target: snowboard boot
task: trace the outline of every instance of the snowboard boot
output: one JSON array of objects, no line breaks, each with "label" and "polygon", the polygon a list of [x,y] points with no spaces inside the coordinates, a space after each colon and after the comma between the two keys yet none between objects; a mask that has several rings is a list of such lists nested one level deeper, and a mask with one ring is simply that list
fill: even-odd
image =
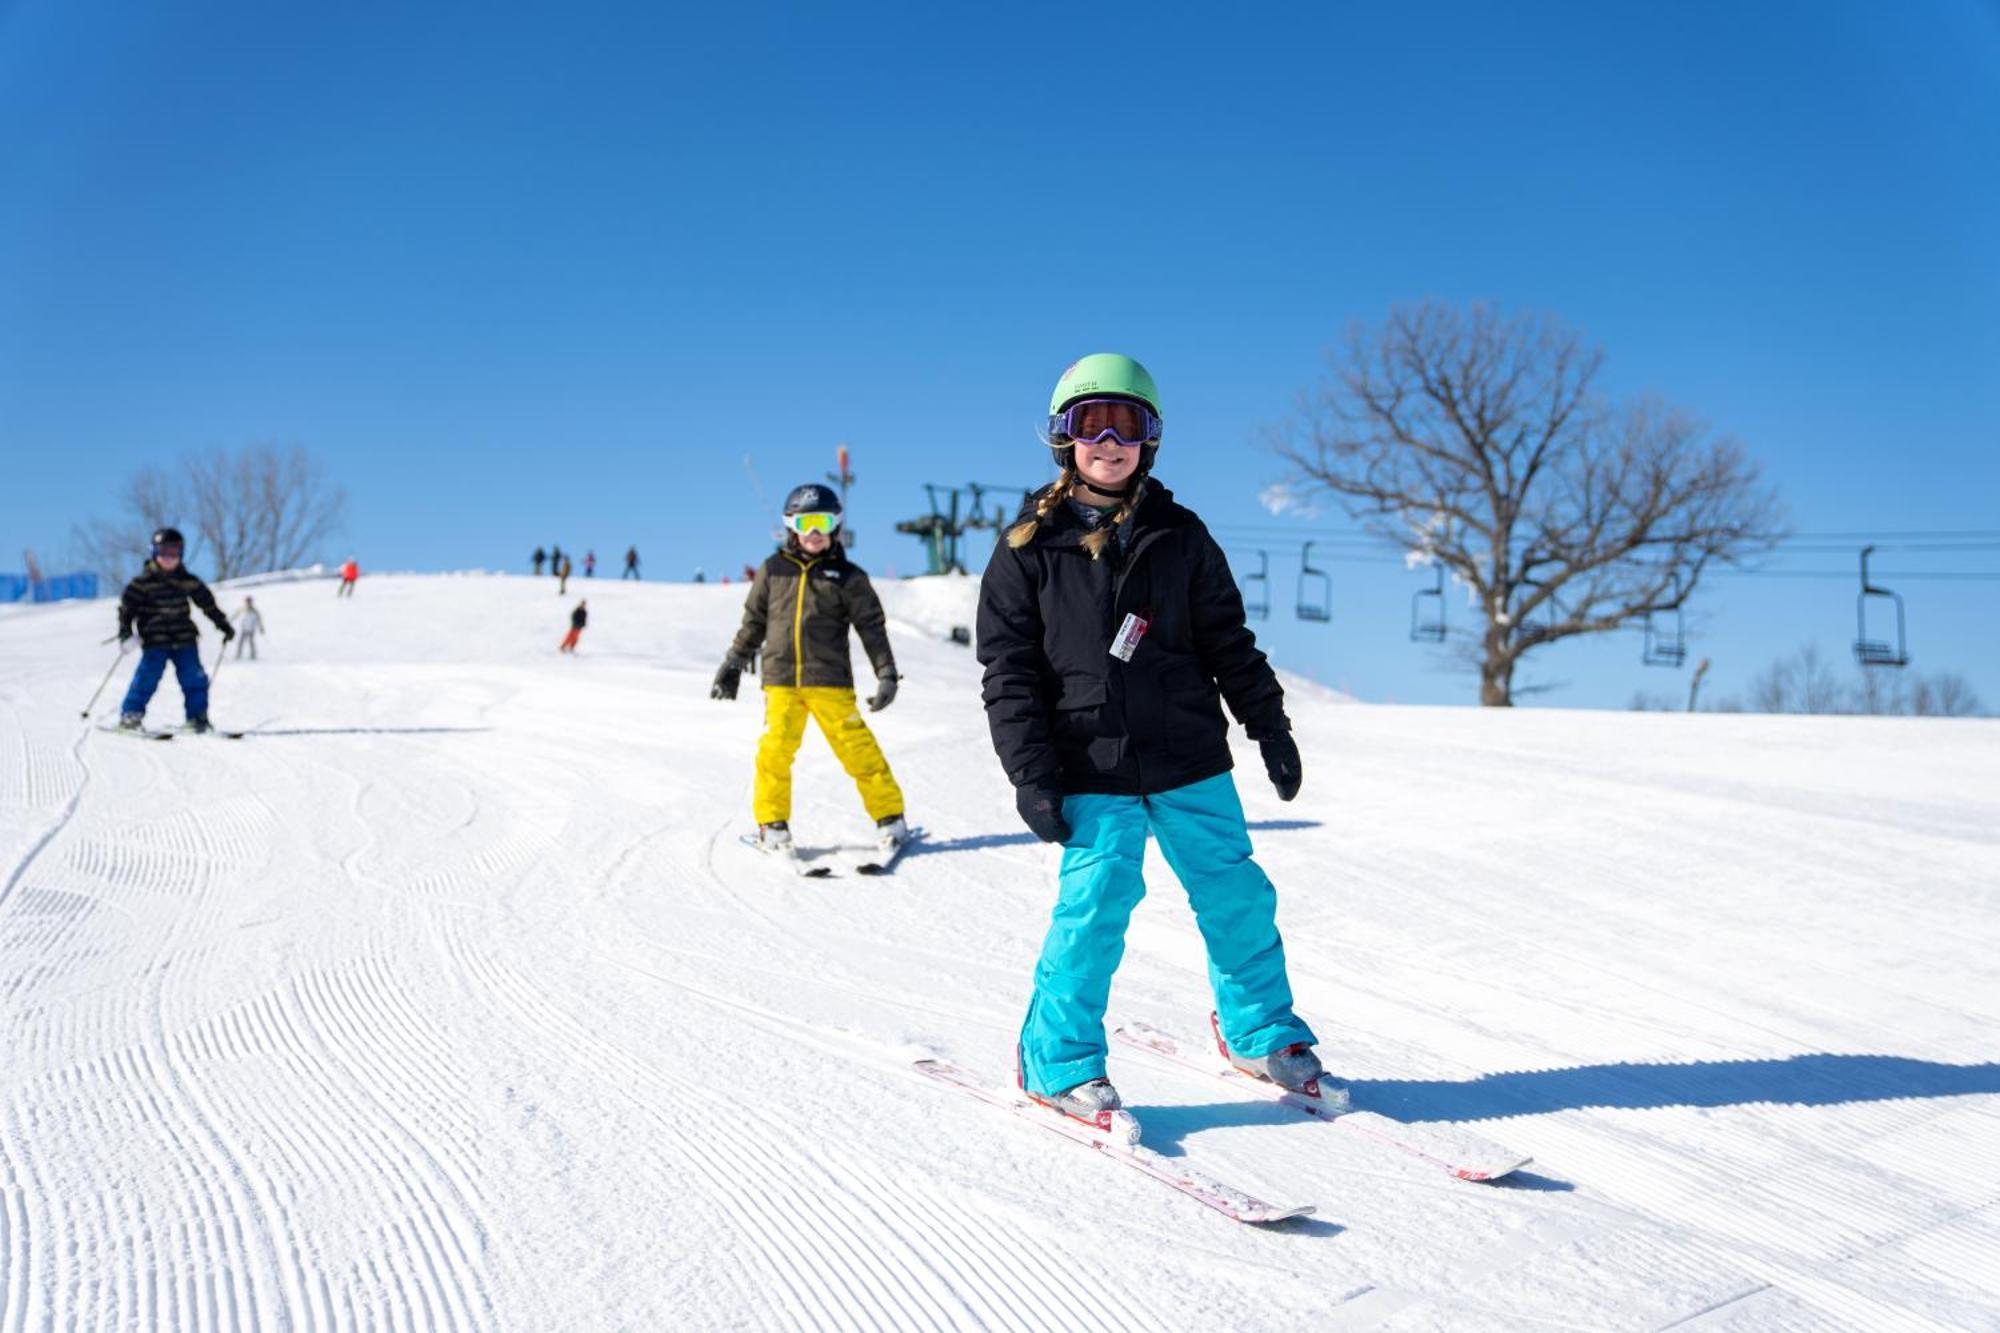
[{"label": "snowboard boot", "polygon": [[1110,1135],[1114,1141],[1125,1144],[1138,1142],[1139,1128],[1136,1120],[1123,1110],[1121,1097],[1107,1078],[1100,1077],[1073,1086],[1058,1093],[1045,1095],[1027,1092],[1030,1099]]},{"label": "snowboard boot", "polygon": [[879,848],[885,852],[891,852],[909,840],[910,831],[902,814],[888,816],[877,821],[877,835]]},{"label": "snowboard boot", "polygon": [[207,716],[203,714],[188,718],[183,729],[195,735],[205,735],[214,731]]},{"label": "snowboard boot", "polygon": [[786,821],[776,821],[759,826],[757,846],[759,851],[784,854],[793,852],[794,846],[793,839]]},{"label": "snowboard boot", "polygon": [[1244,1056],[1231,1051],[1219,1033],[1219,1023],[1212,1019],[1216,1027],[1217,1043],[1231,1066],[1239,1072],[1319,1101],[1329,1110],[1337,1114],[1352,1110],[1350,1091],[1346,1082],[1327,1073],[1313,1048],[1307,1043],[1297,1042],[1263,1056]]},{"label": "snowboard boot", "polygon": [[138,712],[126,712],[121,714],[116,728],[125,731],[140,731],[144,730],[143,714]]}]

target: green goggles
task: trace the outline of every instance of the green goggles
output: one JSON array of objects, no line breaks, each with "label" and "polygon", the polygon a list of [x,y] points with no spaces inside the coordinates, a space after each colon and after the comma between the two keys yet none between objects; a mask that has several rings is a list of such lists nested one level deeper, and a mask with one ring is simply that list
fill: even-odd
[{"label": "green goggles", "polygon": [[831,536],[841,523],[841,516],[838,512],[818,511],[808,511],[785,516],[786,526],[794,533],[801,535],[817,532]]}]

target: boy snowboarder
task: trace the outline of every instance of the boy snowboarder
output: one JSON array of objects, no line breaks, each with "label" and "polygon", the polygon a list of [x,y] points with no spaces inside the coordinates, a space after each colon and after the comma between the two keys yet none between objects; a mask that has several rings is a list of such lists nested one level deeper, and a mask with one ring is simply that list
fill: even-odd
[{"label": "boy snowboarder", "polygon": [[236,627],[240,640],[237,644],[236,657],[241,660],[247,650],[252,661],[257,660],[256,641],[263,628],[261,613],[255,606],[253,597],[246,595],[243,606],[236,616]]},{"label": "boy snowboarder", "polygon": [[711,698],[734,700],[742,672],[752,668],[752,654],[761,651],[767,726],[757,752],[753,805],[761,851],[794,855],[789,825],[793,763],[809,717],[816,721],[845,770],[856,783],[883,850],[892,851],[909,839],[901,790],[857,706],[849,653],[848,629],[855,629],[877,677],[877,692],[867,701],[870,711],[879,711],[893,702],[899,682],[882,607],[864,571],[848,561],[836,537],[841,520],[840,499],[830,487],[807,483],[789,493],[783,511],[787,540],[756,573],[745,601],[743,623],[712,685]]},{"label": "boy snowboarder", "polygon": [[121,708],[119,730],[143,731],[143,714],[171,661],[184,696],[186,729],[197,734],[209,734],[208,703],[209,678],[201,663],[197,631],[188,607],[191,601],[213,622],[227,644],[236,634],[205,583],[182,567],[185,540],[178,530],[167,526],[152,534],[152,555],[141,574],[128,583],[121,594],[118,617],[118,637],[122,648],[137,630],[142,647],[141,659]]}]

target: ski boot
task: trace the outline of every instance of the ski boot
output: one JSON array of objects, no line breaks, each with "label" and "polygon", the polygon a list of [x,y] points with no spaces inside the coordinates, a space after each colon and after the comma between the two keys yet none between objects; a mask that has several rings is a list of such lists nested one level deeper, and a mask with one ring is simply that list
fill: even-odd
[{"label": "ski boot", "polygon": [[758,826],[757,849],[766,853],[789,854],[795,850],[793,840],[787,821],[775,821]]},{"label": "ski boot", "polygon": [[892,852],[910,839],[910,831],[903,815],[895,814],[877,821],[877,831],[878,845],[883,852]]},{"label": "ski boot", "polygon": [[138,712],[126,712],[121,714],[120,718],[117,724],[117,729],[122,731],[139,732],[144,730],[143,714]]},{"label": "ski boot", "polygon": [[1329,1114],[1340,1115],[1352,1110],[1350,1090],[1346,1082],[1327,1073],[1312,1046],[1302,1041],[1263,1056],[1245,1056],[1232,1052],[1221,1035],[1218,1018],[1212,1014],[1211,1020],[1219,1049],[1232,1068],[1241,1073],[1317,1101]]},{"label": "ski boot", "polygon": [[1107,1078],[1099,1077],[1073,1086],[1058,1093],[1046,1095],[1026,1091],[1031,1100],[1106,1134],[1116,1143],[1129,1146],[1137,1143],[1140,1131],[1137,1121],[1123,1109],[1121,1097]]},{"label": "ski boot", "polygon": [[203,714],[187,718],[183,729],[191,734],[200,735],[212,734],[213,728],[207,716]]}]

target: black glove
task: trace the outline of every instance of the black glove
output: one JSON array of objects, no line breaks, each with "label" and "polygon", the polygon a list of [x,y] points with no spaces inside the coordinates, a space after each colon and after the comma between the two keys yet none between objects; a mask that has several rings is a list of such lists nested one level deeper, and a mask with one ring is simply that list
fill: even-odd
[{"label": "black glove", "polygon": [[899,683],[898,673],[892,670],[877,677],[877,692],[866,701],[870,712],[879,712],[895,700]]},{"label": "black glove", "polygon": [[727,658],[715,676],[711,691],[711,698],[719,700],[736,700],[740,678],[747,664],[737,657],[732,656]]},{"label": "black glove", "polygon": [[1281,732],[1259,742],[1267,773],[1282,801],[1290,802],[1298,794],[1302,780],[1302,763],[1299,750],[1289,732]]},{"label": "black glove", "polygon": [[117,636],[117,640],[120,645],[122,650],[125,645],[129,644],[133,636],[133,629],[129,626],[121,626]]},{"label": "black glove", "polygon": [[1072,830],[1062,813],[1063,798],[1060,789],[1051,784],[1030,784],[1016,788],[1017,811],[1030,830],[1043,842],[1066,843],[1072,835]]},{"label": "black glove", "polygon": [[225,623],[218,627],[222,640],[226,644],[235,638],[237,633],[233,626]]}]

